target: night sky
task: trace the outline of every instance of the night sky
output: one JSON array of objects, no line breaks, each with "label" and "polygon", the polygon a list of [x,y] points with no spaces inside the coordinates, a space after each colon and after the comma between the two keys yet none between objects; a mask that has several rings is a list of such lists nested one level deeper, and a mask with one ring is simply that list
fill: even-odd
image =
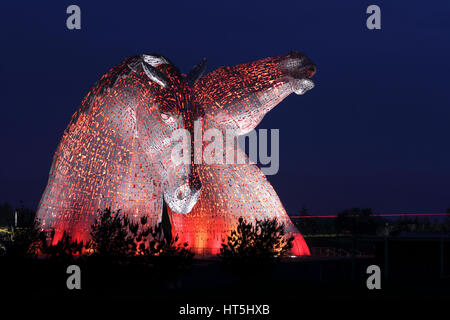
[{"label": "night sky", "polygon": [[[125,58],[136,54],[157,52],[166,56],[185,73],[205,56],[208,60],[208,72],[222,65],[234,65],[295,50],[303,52],[316,63],[318,71],[314,79],[317,87],[303,96],[291,95],[266,116],[259,128],[280,128],[280,169],[278,175],[269,177],[290,215],[296,214],[304,204],[312,214],[333,214],[350,207],[370,207],[379,213],[420,212],[442,212],[450,206],[450,94],[448,78],[450,74],[450,3],[446,1],[371,2],[303,1],[179,1],[106,2],[80,1],[72,2],[60,1],[45,5],[40,2],[13,4],[3,1],[0,6],[1,58],[0,62],[1,106],[0,127],[1,145],[0,168],[0,202],[7,201],[17,206],[22,199],[25,205],[35,209],[46,185],[53,154],[71,116],[79,107],[81,100],[99,77]],[[82,30],[73,31],[66,29],[66,8],[71,4],[79,4],[82,14]],[[366,9],[371,3],[381,6],[382,29],[374,31],[366,29]]]}]

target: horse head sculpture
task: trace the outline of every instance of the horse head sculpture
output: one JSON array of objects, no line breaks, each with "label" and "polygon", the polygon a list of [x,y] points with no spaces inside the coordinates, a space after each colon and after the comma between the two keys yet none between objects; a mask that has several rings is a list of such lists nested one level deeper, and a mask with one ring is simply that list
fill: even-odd
[{"label": "horse head sculpture", "polygon": [[209,254],[218,252],[221,241],[242,216],[250,220],[267,217],[274,218],[285,224],[288,232],[296,236],[294,254],[310,254],[301,235],[291,222],[271,185],[254,164],[221,165],[199,164],[194,161],[194,153],[188,154],[188,161],[174,162],[173,151],[177,142],[173,133],[182,128],[195,137],[194,123],[201,120],[203,131],[213,128],[219,130],[234,129],[240,136],[254,129],[266,114],[292,92],[302,94],[314,87],[311,78],[317,69],[304,54],[293,52],[287,55],[272,57],[232,67],[222,67],[204,76],[206,60],[195,66],[189,74],[184,75],[165,57],[155,54],[145,54],[126,59],[100,78],[83,100],[80,108],[73,116],[64,133],[53,159],[48,183],[39,205],[37,216],[42,222],[42,228],[56,229],[56,239],[65,231],[71,233],[73,238],[80,240],[88,239],[90,226],[96,218],[98,209],[120,209],[132,218],[148,216],[153,224],[160,222],[165,200],[170,210],[172,225],[182,241],[187,241],[196,252]]}]

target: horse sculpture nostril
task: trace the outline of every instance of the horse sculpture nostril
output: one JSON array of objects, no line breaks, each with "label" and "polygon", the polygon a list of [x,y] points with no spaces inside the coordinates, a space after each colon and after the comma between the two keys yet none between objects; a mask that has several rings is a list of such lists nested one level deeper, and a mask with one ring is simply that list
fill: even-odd
[{"label": "horse sculpture nostril", "polygon": [[189,187],[194,190],[200,190],[202,185],[201,184],[200,180],[197,176],[196,178],[190,179],[189,182]]},{"label": "horse sculpture nostril", "polygon": [[300,67],[300,71],[301,77],[307,78],[311,78],[316,72],[316,66],[312,64],[309,64],[305,66],[301,68]]}]

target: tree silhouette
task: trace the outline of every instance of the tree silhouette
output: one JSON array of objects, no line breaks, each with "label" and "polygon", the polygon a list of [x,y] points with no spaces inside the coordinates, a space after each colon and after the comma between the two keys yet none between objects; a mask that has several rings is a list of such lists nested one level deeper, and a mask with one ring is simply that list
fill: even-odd
[{"label": "tree silhouette", "polygon": [[0,226],[13,226],[14,220],[14,210],[12,206],[8,203],[4,202],[6,203],[0,204]]},{"label": "tree silhouette", "polygon": [[60,240],[55,243],[55,231],[51,230],[49,237],[47,232],[39,232],[40,244],[39,248],[40,252],[50,258],[65,261],[69,261],[73,260],[75,256],[79,256],[82,254],[84,247],[84,243],[82,242],[74,241],[68,233],[64,232]]},{"label": "tree silhouette", "polygon": [[274,257],[287,255],[293,244],[293,236],[287,237],[284,226],[275,219],[256,220],[254,224],[248,222],[241,217],[238,221],[236,229],[231,231],[231,233],[222,244],[219,255],[224,261],[231,260],[261,259],[266,260],[272,260]]},{"label": "tree silhouette", "polygon": [[357,208],[353,208],[342,211],[338,214],[335,222],[336,232],[341,233],[346,233],[354,235],[367,234],[375,234],[378,225],[377,220],[372,214],[372,210],[369,208],[363,209]]},{"label": "tree silhouette", "polygon": [[127,215],[122,214],[119,210],[114,212],[109,207],[102,212],[91,227],[91,240],[86,247],[88,253],[92,258],[101,259],[94,261],[101,262],[118,262],[133,263],[151,267],[152,273],[157,284],[171,287],[179,285],[179,277],[181,273],[192,261],[194,255],[188,247],[187,243],[182,244],[178,243],[178,235],[173,236],[171,232],[164,231],[163,222],[160,223],[153,227],[148,225],[148,218],[145,216],[140,218],[139,222],[131,222]]},{"label": "tree silhouette", "polygon": [[164,231],[163,224],[160,223],[153,227],[148,225],[148,218],[145,216],[140,218],[139,222],[132,222],[127,215],[121,214],[120,210],[113,212],[109,207],[101,212],[99,216],[91,227],[91,240],[86,247],[89,254],[105,257],[130,257],[135,256],[148,258],[158,256],[186,258],[192,258],[193,254],[188,248],[188,243],[179,244],[177,235],[174,236],[170,233]]},{"label": "tree silhouette", "polygon": [[106,208],[101,212],[91,227],[91,239],[86,246],[88,253],[106,258],[115,258],[131,256],[136,254],[138,246],[135,241],[139,229],[139,225],[130,221],[128,216],[121,214],[120,210],[112,211],[111,208]]}]

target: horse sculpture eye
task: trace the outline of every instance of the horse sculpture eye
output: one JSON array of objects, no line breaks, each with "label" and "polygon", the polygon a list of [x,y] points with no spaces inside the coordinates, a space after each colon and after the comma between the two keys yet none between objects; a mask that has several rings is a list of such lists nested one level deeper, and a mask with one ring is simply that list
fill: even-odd
[{"label": "horse sculpture eye", "polygon": [[161,113],[160,115],[162,120],[167,123],[172,123],[174,121],[173,117],[168,114],[164,113]]}]

